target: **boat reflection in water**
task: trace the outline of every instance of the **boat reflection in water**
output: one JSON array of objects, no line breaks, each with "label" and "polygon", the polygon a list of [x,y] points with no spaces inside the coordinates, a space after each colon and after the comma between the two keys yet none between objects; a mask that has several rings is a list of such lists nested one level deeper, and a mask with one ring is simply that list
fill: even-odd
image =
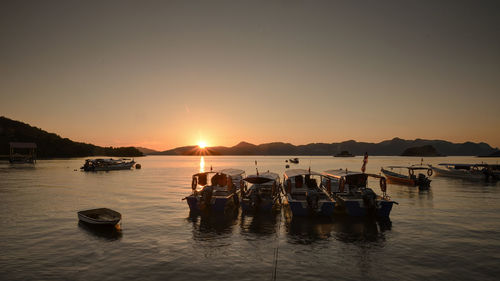
[{"label": "boat reflection in water", "polygon": [[388,219],[382,220],[377,221],[372,219],[366,218],[340,218],[335,221],[333,229],[334,230],[336,239],[342,242],[348,243],[359,242],[376,242],[385,241],[385,237],[384,232],[390,230],[392,226],[392,222]]},{"label": "boat reflection in water", "polygon": [[187,220],[191,222],[193,227],[193,233],[194,239],[203,238],[205,234],[218,234],[231,233],[234,227],[237,223],[238,213],[237,211],[231,212],[221,213],[203,212],[191,211]]},{"label": "boat reflection in water", "polygon": [[240,220],[241,233],[247,234],[248,233],[256,234],[264,236],[275,234],[277,230],[279,218],[282,215],[279,213],[256,213],[252,215],[247,215],[242,213]]},{"label": "boat reflection in water", "polygon": [[295,244],[310,244],[318,240],[324,240],[330,238],[334,223],[333,219],[330,217],[307,217],[295,216],[290,219],[286,219],[286,227],[288,235],[289,242]]},{"label": "boat reflection in water", "polygon": [[339,241],[347,243],[360,242],[377,242],[385,240],[384,232],[391,229],[391,221],[387,219],[385,220],[376,220],[361,217],[357,218],[341,216],[337,216],[333,218],[321,217],[294,217],[286,225],[288,234],[289,242],[293,244],[311,244],[317,241],[331,239],[332,237]]},{"label": "boat reflection in water", "polygon": [[102,238],[109,241],[114,241],[122,238],[122,231],[119,225],[114,226],[104,225],[95,225],[83,222],[84,221],[79,221],[78,226],[88,234],[99,238]]}]

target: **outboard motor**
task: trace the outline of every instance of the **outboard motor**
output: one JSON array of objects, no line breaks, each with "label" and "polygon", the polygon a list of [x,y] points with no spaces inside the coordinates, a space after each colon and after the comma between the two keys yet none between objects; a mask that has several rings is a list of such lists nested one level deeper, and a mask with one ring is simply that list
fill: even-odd
[{"label": "outboard motor", "polygon": [[423,188],[428,188],[430,185],[430,181],[424,174],[420,173],[418,175],[417,184],[421,190]]},{"label": "outboard motor", "polygon": [[309,209],[314,212],[318,209],[319,199],[319,195],[315,192],[308,192],[306,196],[307,200],[307,204]]},{"label": "outboard motor", "polygon": [[368,209],[372,211],[375,211],[376,209],[376,195],[374,191],[370,188],[366,188],[362,193],[362,198],[366,209]]}]

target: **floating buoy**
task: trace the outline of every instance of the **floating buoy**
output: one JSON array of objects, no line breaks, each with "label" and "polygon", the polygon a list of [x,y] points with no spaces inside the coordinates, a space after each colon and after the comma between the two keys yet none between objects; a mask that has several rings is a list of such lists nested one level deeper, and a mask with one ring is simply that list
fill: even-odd
[{"label": "floating buoy", "polygon": [[290,166],[288,164],[284,167],[286,168],[289,168]]},{"label": "floating buoy", "polygon": [[141,169],[141,164],[137,164],[139,163],[135,164],[135,168],[137,169]]}]

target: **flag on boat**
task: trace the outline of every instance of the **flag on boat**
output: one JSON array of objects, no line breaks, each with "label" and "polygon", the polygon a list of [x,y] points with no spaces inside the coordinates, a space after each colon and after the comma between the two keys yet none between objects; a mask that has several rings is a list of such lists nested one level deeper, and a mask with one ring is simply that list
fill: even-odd
[{"label": "flag on boat", "polygon": [[366,165],[368,161],[368,154],[366,151],[364,156],[363,163],[361,170],[364,174],[366,170]]}]

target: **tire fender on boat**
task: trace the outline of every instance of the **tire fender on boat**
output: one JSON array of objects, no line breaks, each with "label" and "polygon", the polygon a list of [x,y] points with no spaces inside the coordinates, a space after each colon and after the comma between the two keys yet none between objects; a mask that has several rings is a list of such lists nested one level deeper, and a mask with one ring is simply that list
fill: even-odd
[{"label": "tire fender on boat", "polygon": [[427,174],[429,177],[433,175],[433,170],[432,169],[428,169],[427,172]]},{"label": "tire fender on boat", "polygon": [[410,169],[409,170],[409,175],[412,176],[414,175],[414,170]]},{"label": "tire fender on boat", "polygon": [[197,178],[195,177],[193,177],[192,184],[192,190],[196,190],[197,184]]},{"label": "tire fender on boat", "polygon": [[387,189],[386,180],[386,179],[382,177],[381,179],[380,177],[380,187],[382,192],[385,193]]},{"label": "tire fender on boat", "polygon": [[339,192],[344,192],[345,184],[345,178],[341,178],[339,184]]},{"label": "tire fender on boat", "polygon": [[232,179],[230,176],[227,176],[227,189],[229,193],[231,193],[233,188],[233,184]]}]

